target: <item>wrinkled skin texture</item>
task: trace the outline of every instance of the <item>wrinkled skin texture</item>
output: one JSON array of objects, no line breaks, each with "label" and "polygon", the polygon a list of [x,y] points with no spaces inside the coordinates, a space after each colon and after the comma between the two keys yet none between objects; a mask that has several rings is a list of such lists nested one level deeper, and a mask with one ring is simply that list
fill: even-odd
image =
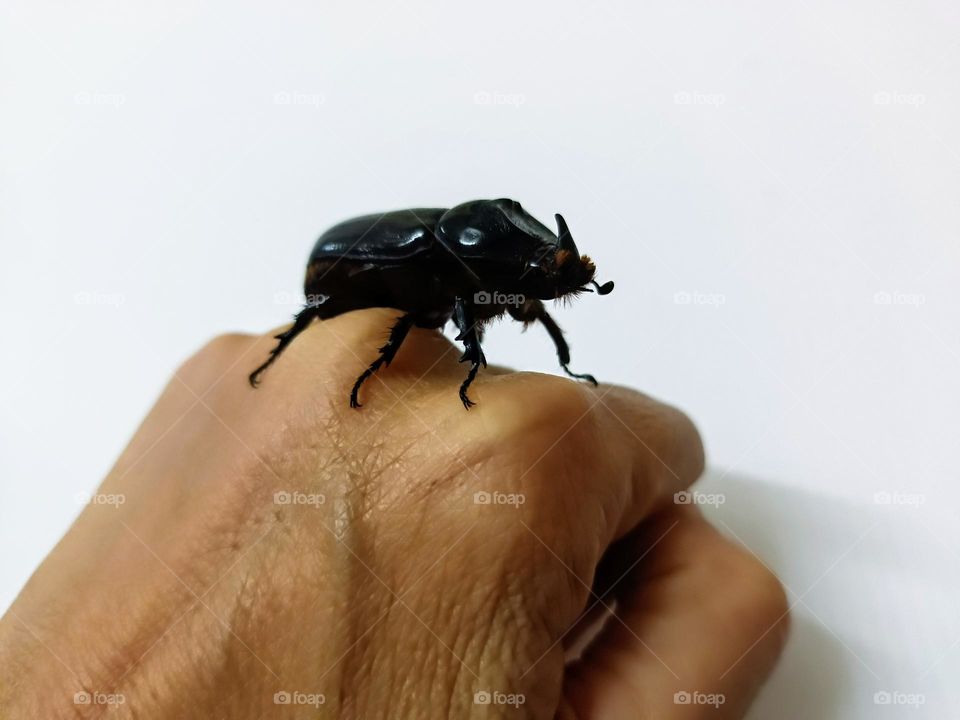
[{"label": "wrinkled skin texture", "polygon": [[[697,430],[682,413],[631,390],[602,385],[595,389],[563,378],[489,368],[473,387],[478,407],[465,412],[455,392],[464,375],[458,349],[437,333],[415,329],[393,364],[365,386],[363,411],[348,408],[346,390],[373,356],[395,312],[369,309],[312,325],[268,373],[260,390],[249,389],[245,375],[273,346],[271,336],[220,336],[182,365],[98,492],[125,496],[123,505],[88,505],[0,622],[0,717],[225,718],[296,717],[364,718],[740,718],[779,654],[786,632],[786,601],[777,580],[748,552],[726,540],[702,519],[694,506],[673,504],[673,494],[697,479],[704,462]],[[577,663],[564,661],[604,605],[617,609]],[[674,703],[675,691],[724,693],[720,708]],[[475,704],[478,690],[523,696],[523,705]],[[516,494],[522,505],[475,503],[477,492]],[[291,704],[275,704],[277,692],[304,693]],[[75,692],[102,693],[91,704],[75,704]]]}]

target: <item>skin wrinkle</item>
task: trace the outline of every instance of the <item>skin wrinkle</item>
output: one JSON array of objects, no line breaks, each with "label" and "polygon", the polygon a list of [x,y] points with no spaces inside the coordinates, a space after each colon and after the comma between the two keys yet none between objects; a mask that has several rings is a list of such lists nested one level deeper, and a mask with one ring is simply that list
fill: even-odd
[{"label": "skin wrinkle", "polygon": [[[356,590],[348,592],[348,597],[357,597],[359,589],[364,587],[370,572],[364,564],[369,565],[373,540],[368,539],[364,531],[372,526],[366,522],[368,511],[368,489],[379,474],[367,469],[368,454],[347,456],[344,450],[348,442],[343,433],[343,425],[330,421],[324,428],[325,448],[333,453],[330,462],[313,471],[314,477],[327,479],[316,484],[324,489],[335,510],[335,534],[340,539],[333,541],[339,575],[346,574],[345,586]],[[351,613],[343,643],[345,648],[351,648],[334,669],[343,681],[353,682],[362,687],[370,683],[365,664],[355,658],[363,658],[370,639],[356,614]],[[338,703],[346,715],[350,715],[353,699],[340,694]],[[340,461],[336,477],[327,472],[327,465],[333,465],[334,461]],[[387,614],[391,613],[394,602],[392,596],[386,596]],[[312,437],[307,442],[315,442]]]},{"label": "skin wrinkle", "polygon": [[[404,673],[407,677],[407,684],[414,685],[421,679],[416,671],[424,670],[422,678],[426,683],[431,698],[441,696],[441,703],[438,709],[445,708],[448,713],[453,706],[453,695],[460,684],[459,679],[464,671],[459,661],[455,677],[448,683],[439,672],[441,665],[441,653],[449,653],[440,640],[467,662],[471,662],[465,656],[461,638],[463,624],[457,616],[458,607],[454,594],[436,593],[430,596],[432,603],[432,610],[424,619],[430,627],[453,628],[455,632],[454,638],[441,636],[441,640],[436,639],[432,635],[425,637],[423,646],[426,651],[425,662],[411,672]],[[432,702],[429,707],[436,707]]]},{"label": "skin wrinkle", "polygon": [[[348,588],[367,584],[379,593],[383,589],[377,587],[381,579],[370,578],[371,570],[377,573],[376,546],[378,530],[376,523],[371,522],[371,509],[370,496],[374,481],[384,474],[385,467],[379,464],[376,457],[364,454],[355,460],[343,456],[342,443],[335,443],[334,451],[345,463],[346,491],[340,499],[345,503],[346,529],[345,537],[341,539],[351,549],[340,554],[346,566]],[[368,666],[365,662],[370,635],[362,636],[368,629],[360,626],[355,618],[350,625],[349,645],[356,644],[342,661],[345,675],[361,686],[370,685]],[[383,596],[387,605],[387,623],[395,607],[396,598],[385,590]]]},{"label": "skin wrinkle", "polygon": [[[126,613],[115,617],[125,620],[121,629],[133,628],[133,636],[127,636],[124,631],[117,635],[115,654],[109,657],[100,656],[88,657],[86,663],[90,676],[89,685],[99,691],[113,686],[113,679],[126,675],[139,658],[161,635],[167,626],[182,614],[194,599],[188,590],[170,575],[163,579],[168,582],[166,594],[155,593],[143,598],[148,604],[145,610],[132,619]],[[143,622],[141,618],[159,617],[159,622]],[[198,604],[190,612],[195,615],[197,610],[207,612]],[[159,563],[154,557],[145,557],[144,562]],[[130,541],[139,545],[131,536]],[[150,554],[143,548],[145,556]]]},{"label": "skin wrinkle", "polygon": [[[442,593],[431,596],[434,601],[434,614],[438,621],[434,623],[433,619],[423,618],[428,625],[436,624],[442,627],[458,627],[463,624],[446,618],[447,614],[455,615],[457,611],[457,602]],[[448,651],[436,639],[431,636],[425,639],[425,646],[428,650],[427,663],[410,669],[432,671],[437,662],[430,662],[431,657],[436,661],[438,653]],[[398,674],[406,678],[406,684],[423,681],[428,678],[419,678],[415,681],[415,674],[405,670]],[[467,470],[455,470],[450,474],[451,478],[463,475]],[[409,666],[400,658],[392,661],[403,668]],[[402,596],[403,590],[402,583],[395,591]],[[408,613],[405,608],[400,607],[395,611],[399,613]],[[390,615],[394,614],[394,604],[391,603]],[[373,662],[380,662],[384,659],[378,658]],[[390,618],[388,617],[385,623],[390,623]],[[397,470],[402,473],[402,466]],[[414,620],[415,625],[420,625]],[[449,485],[446,481],[443,485]],[[409,598],[404,602],[410,602]],[[423,611],[417,611],[419,615]],[[455,653],[458,648],[454,647]]]},{"label": "skin wrinkle", "polygon": [[[187,648],[182,651],[171,649],[166,645],[164,640],[160,640],[151,653],[142,661],[141,666],[148,668],[161,663],[172,663],[190,675],[189,693],[195,693],[208,685],[200,678],[212,678],[217,673],[206,670],[205,665],[198,662],[201,658],[209,660],[211,655],[207,649],[211,643],[205,644],[203,648]],[[140,675],[133,674],[125,677],[116,690],[121,693],[129,700],[130,713],[135,705],[139,705],[139,699],[144,695],[167,695],[171,688],[170,682],[146,683],[139,681]],[[186,626],[195,626],[200,631],[209,617],[200,614],[207,612],[198,604],[183,622]],[[184,705],[185,688],[180,688],[176,701],[178,705]],[[216,635],[221,640],[212,644],[215,646],[224,646],[221,635]],[[195,674],[200,670],[200,675]]]}]

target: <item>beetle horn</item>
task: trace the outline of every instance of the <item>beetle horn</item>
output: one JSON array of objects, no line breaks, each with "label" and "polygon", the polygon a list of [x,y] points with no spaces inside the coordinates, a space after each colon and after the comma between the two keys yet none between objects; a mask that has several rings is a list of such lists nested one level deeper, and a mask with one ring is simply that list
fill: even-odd
[{"label": "beetle horn", "polygon": [[568,227],[563,217],[559,213],[555,215],[558,228],[558,237],[560,241],[560,248],[571,253],[575,259],[579,259],[579,253],[571,235]]}]

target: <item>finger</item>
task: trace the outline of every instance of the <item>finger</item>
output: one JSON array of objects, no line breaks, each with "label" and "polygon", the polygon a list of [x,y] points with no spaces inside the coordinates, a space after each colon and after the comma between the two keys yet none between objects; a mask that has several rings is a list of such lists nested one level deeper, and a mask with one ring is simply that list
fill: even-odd
[{"label": "finger", "polygon": [[610,552],[597,578],[604,604],[615,602],[615,612],[579,660],[568,667],[565,683],[565,712],[569,717],[610,719],[646,717],[664,718],[740,718],[778,658],[786,637],[788,621],[786,600],[778,580],[746,550],[727,541],[704,520],[697,509],[686,506],[665,511],[621,542]]},{"label": "finger", "polygon": [[604,434],[611,439],[601,451],[608,453],[626,449],[625,459],[629,466],[624,473],[611,473],[605,478],[610,490],[616,495],[618,512],[611,515],[610,542],[623,537],[653,513],[672,504],[676,493],[689,487],[703,472],[705,459],[703,446],[699,433],[690,418],[678,409],[631,389],[615,386],[592,390],[598,397],[597,411],[605,426]]},{"label": "finger", "polygon": [[[392,327],[403,313],[389,308],[371,308],[350,312],[313,323],[292,342],[268,372],[274,376],[296,374],[316,378],[343,374],[343,382],[354,379],[376,359]],[[398,353],[389,366],[382,366],[376,374],[376,381],[401,386],[412,381],[459,386],[464,370],[459,360],[463,349],[438,330],[413,327],[405,338]],[[263,345],[258,354],[265,357],[276,344],[275,337],[289,328],[287,323],[263,337]],[[491,365],[483,370],[485,374],[498,375],[511,371]],[[289,367],[278,371],[281,364]]]}]

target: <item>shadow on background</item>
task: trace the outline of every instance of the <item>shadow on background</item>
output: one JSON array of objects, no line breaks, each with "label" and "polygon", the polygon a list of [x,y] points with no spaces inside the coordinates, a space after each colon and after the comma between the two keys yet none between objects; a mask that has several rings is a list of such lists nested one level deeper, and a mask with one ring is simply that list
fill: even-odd
[{"label": "shadow on background", "polygon": [[[731,538],[746,546],[780,577],[785,586],[792,609],[792,634],[780,663],[749,714],[750,720],[790,720],[907,717],[915,718],[946,717],[957,694],[942,681],[958,667],[960,628],[956,610],[960,587],[955,555],[937,530],[946,526],[936,507],[890,503],[870,497],[862,501],[826,496],[712,469],[693,489],[709,519]],[[877,704],[877,693],[899,697],[891,705]],[[919,704],[906,704],[904,697],[920,695]]]}]

